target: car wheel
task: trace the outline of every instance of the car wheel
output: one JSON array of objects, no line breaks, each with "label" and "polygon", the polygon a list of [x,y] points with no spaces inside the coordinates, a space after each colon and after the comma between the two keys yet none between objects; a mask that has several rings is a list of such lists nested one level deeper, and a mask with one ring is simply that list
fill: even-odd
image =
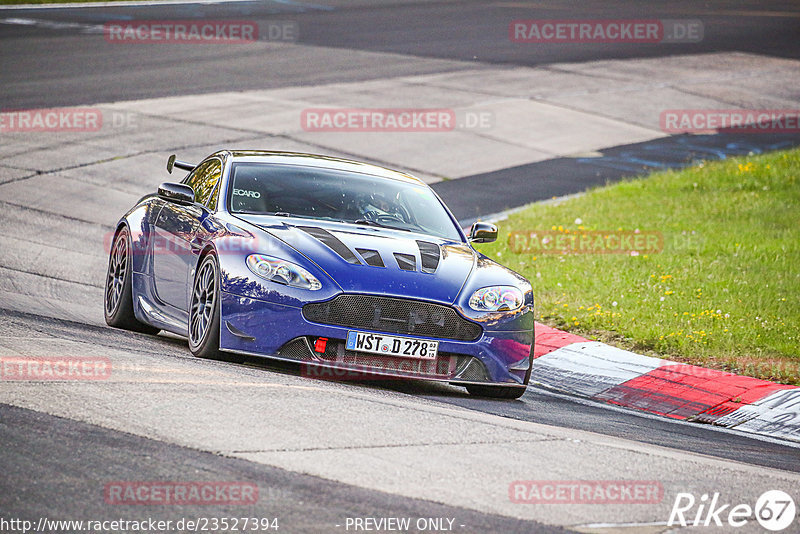
[{"label": "car wheel", "polygon": [[207,254],[201,261],[200,266],[197,270],[192,290],[189,314],[189,326],[188,330],[190,350],[196,357],[240,363],[245,359],[242,355],[221,352],[219,348],[220,332],[220,305],[219,270],[216,258],[213,254]]},{"label": "car wheel", "polygon": [[469,393],[474,396],[501,399],[519,399],[525,392],[528,386],[501,386],[479,385],[467,385],[466,388]]},{"label": "car wheel", "polygon": [[132,282],[132,270],[130,234],[127,228],[123,228],[116,235],[109,257],[109,262],[106,280],[104,299],[104,313],[106,322],[109,326],[149,334],[157,334],[160,329],[143,323],[137,320],[133,311]]}]

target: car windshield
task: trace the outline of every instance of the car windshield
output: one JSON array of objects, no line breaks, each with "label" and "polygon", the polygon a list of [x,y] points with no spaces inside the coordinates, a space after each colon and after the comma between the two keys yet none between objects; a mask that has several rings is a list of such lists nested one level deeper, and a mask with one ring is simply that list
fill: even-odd
[{"label": "car windshield", "polygon": [[231,213],[262,214],[336,221],[417,232],[457,241],[461,240],[458,230],[439,200],[427,186],[364,174],[326,168],[242,162],[233,164],[231,172],[231,186],[228,193],[228,205]]}]

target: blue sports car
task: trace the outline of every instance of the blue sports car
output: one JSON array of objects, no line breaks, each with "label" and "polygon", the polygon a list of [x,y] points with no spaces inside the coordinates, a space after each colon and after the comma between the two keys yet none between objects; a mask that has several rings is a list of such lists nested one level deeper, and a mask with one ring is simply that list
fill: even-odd
[{"label": "blue sports car", "polygon": [[249,355],[298,362],[312,368],[366,373],[375,376],[443,381],[465,386],[472,395],[516,399],[524,393],[531,371],[534,331],[532,286],[525,278],[472,249],[471,243],[496,241],[498,228],[486,223],[475,223],[467,236],[432,188],[413,176],[373,165],[325,156],[281,152],[224,150],[211,155],[196,165],[169,159],[166,168],[189,171],[180,183],[163,183],[156,193],[145,196],[119,220],[109,245],[110,253],[105,292],[105,319],[110,326],[150,333],[166,330],[186,337],[195,356],[239,362]]}]

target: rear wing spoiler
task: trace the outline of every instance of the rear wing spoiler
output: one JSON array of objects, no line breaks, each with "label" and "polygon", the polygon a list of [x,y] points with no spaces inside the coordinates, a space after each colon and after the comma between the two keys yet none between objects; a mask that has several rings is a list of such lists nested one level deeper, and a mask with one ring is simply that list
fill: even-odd
[{"label": "rear wing spoiler", "polygon": [[176,160],[176,155],[174,154],[168,158],[167,167],[168,172],[171,174],[174,167],[175,168],[181,169],[192,172],[197,166],[186,162]]}]

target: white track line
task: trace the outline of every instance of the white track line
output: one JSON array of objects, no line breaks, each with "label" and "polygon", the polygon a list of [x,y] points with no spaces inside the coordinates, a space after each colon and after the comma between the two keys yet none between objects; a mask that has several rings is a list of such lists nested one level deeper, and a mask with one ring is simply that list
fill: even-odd
[{"label": "white track line", "polygon": [[104,29],[102,25],[88,24],[73,22],[59,22],[40,19],[22,18],[17,17],[13,18],[8,18],[0,19],[0,24],[14,25],[33,26],[43,28],[56,30],[69,29],[76,29],[83,33],[100,34],[104,33]]},{"label": "white track line", "polygon": [[529,388],[535,389],[536,393],[573,402],[578,404],[636,416],[691,428],[701,428],[710,431],[739,436],[764,442],[786,446],[800,450],[800,443],[779,438],[747,432],[715,425],[701,424],[667,417],[629,408],[606,403],[555,391],[544,385],[532,383]]},{"label": "white track line", "polygon": [[[102,7],[136,7],[201,4],[203,5],[233,3],[258,3],[253,0],[133,0],[131,1],[87,2],[40,4],[26,4],[4,5],[0,6],[0,10],[25,10],[48,9],[85,8]],[[273,3],[295,7],[301,10],[309,9],[330,11],[334,9],[333,7],[314,4],[310,4],[288,0],[273,0]]]}]

